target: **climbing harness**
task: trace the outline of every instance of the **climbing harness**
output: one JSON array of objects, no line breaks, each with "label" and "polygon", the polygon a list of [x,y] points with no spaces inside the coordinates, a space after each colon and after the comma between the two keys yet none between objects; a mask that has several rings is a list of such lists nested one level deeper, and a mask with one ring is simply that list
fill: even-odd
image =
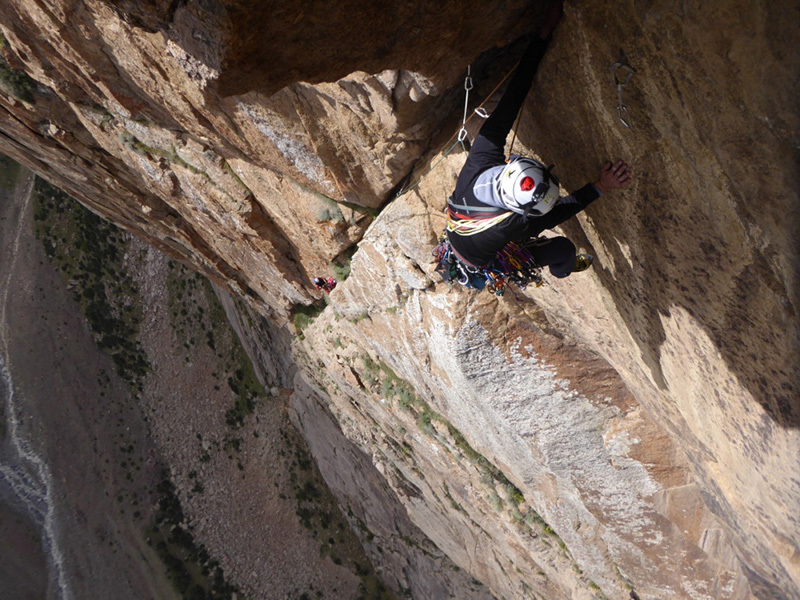
[{"label": "climbing harness", "polygon": [[628,64],[627,57],[621,48],[618,61],[613,64],[611,68],[612,79],[617,89],[618,101],[616,109],[617,115],[621,123],[628,128],[633,128],[633,122],[627,107],[623,101],[623,89],[630,81],[635,73],[635,69]]},{"label": "climbing harness", "polygon": [[529,284],[533,283],[538,287],[544,283],[540,267],[526,248],[514,242],[510,242],[496,253],[495,259],[486,267],[481,269],[468,265],[459,258],[452,248],[445,234],[441,235],[438,245],[431,251],[437,266],[435,270],[440,273],[444,281],[449,283],[456,282],[465,287],[478,290],[486,289],[497,296],[503,296],[509,283],[515,286],[523,292]]}]

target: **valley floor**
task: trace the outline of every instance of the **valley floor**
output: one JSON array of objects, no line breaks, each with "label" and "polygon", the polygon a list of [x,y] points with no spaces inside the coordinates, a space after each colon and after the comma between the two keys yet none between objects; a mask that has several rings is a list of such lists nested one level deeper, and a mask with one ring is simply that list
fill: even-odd
[{"label": "valley floor", "polygon": [[[234,590],[253,598],[379,597],[384,591],[286,414],[286,391],[275,385],[261,387],[209,283],[151,248],[106,225],[95,231],[92,215],[75,218],[69,212],[85,210],[47,186],[37,202],[32,175],[23,170],[13,190],[0,190],[0,245],[4,259],[0,265],[4,424],[2,429],[0,531],[11,544],[3,544],[1,598],[154,598],[189,597],[231,597]],[[105,244],[99,258],[92,255],[95,244]],[[91,274],[84,270],[98,260]]]}]

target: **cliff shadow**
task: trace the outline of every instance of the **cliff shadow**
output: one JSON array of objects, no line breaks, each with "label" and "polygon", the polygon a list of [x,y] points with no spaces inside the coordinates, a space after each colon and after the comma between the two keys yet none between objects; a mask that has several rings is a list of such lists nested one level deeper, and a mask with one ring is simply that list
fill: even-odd
[{"label": "cliff shadow", "polygon": [[[555,165],[570,191],[595,177],[604,161],[621,157],[632,163],[634,183],[595,202],[585,213],[603,248],[592,248],[577,219],[564,225],[567,234],[596,255],[595,273],[612,298],[658,387],[667,388],[663,364],[666,341],[675,354],[674,318],[681,310],[712,343],[719,357],[707,356],[709,364],[724,361],[729,373],[716,376],[734,378],[775,423],[788,428],[800,428],[800,299],[796,287],[800,266],[796,118],[784,99],[797,96],[797,83],[784,75],[796,71],[783,50],[799,30],[781,30],[785,12],[780,7],[746,12],[725,28],[706,8],[688,7],[666,22],[643,4],[635,14],[603,7],[581,6],[579,19],[559,29],[538,74],[522,118],[518,139]],[[617,120],[616,107],[620,101],[610,69],[623,45],[637,74],[623,92],[635,126],[629,130]],[[734,52],[717,61],[718,49],[729,43],[738,27],[750,31],[755,24],[772,34],[741,41],[749,56],[763,56],[756,74],[747,69],[748,61]],[[689,363],[693,354],[688,349],[678,362]],[[700,337],[683,343],[699,345]]]},{"label": "cliff shadow", "polygon": [[463,2],[433,3],[348,0],[316,9],[303,2],[288,2],[259,5],[238,0],[228,0],[224,3],[232,34],[226,41],[226,51],[219,83],[220,93],[225,96],[255,91],[271,94],[292,83],[302,81],[313,83],[336,81],[355,71],[376,73],[389,69],[417,72],[446,87],[450,85],[466,65],[486,47],[507,42],[533,28],[540,18],[531,3],[520,0],[505,2]]},{"label": "cliff shadow", "polygon": [[[677,308],[684,310],[705,332],[740,385],[748,391],[774,422],[784,427],[800,428],[800,358],[797,313],[773,259],[762,249],[744,246],[746,240],[726,237],[712,224],[713,210],[695,210],[682,201],[683,211],[667,198],[649,193],[640,187],[640,192],[617,192],[620,197],[602,199],[590,209],[590,215],[612,264],[596,261],[594,269],[603,286],[611,295],[618,313],[624,320],[657,384],[664,390],[667,386],[662,367],[662,349],[668,337],[664,325]],[[579,246],[592,247],[577,221],[564,226],[569,235]],[[790,265],[796,277],[798,266],[796,259]],[[785,225],[796,230],[800,223],[794,221]]]}]

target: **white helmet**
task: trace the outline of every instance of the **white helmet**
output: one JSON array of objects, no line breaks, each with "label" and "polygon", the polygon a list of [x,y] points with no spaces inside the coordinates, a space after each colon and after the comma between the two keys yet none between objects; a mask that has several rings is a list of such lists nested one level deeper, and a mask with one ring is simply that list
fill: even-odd
[{"label": "white helmet", "polygon": [[512,157],[512,159],[502,172],[500,176],[500,189],[503,201],[508,209],[526,216],[530,215],[539,216],[548,213],[556,204],[559,198],[558,179],[550,172],[554,165],[547,167],[535,159],[523,157]]}]

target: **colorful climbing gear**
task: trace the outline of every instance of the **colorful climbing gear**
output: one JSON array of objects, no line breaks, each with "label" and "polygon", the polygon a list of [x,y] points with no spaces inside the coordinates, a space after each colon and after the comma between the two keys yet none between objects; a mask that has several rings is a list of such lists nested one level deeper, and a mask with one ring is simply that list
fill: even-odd
[{"label": "colorful climbing gear", "polygon": [[482,270],[467,264],[458,257],[452,248],[446,234],[442,234],[439,242],[432,252],[437,271],[447,283],[456,282],[467,288],[479,290],[485,289],[498,296],[502,296],[510,283],[522,291],[532,283],[539,287],[544,283],[540,267],[527,249],[522,245],[510,242],[499,251],[492,262]]}]

